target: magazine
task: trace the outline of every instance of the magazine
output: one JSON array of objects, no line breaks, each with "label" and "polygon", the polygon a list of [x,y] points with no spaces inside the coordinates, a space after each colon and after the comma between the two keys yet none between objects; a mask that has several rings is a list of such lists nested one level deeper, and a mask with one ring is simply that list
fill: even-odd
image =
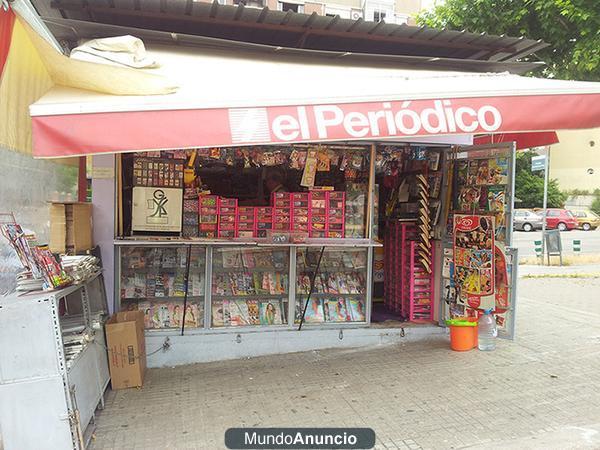
[{"label": "magazine", "polygon": [[322,299],[311,299],[308,306],[306,310],[305,319],[306,323],[311,322],[315,323],[320,322],[325,322],[325,317],[323,303]]},{"label": "magazine", "polygon": [[185,327],[198,327],[202,324],[203,320],[202,318],[204,309],[202,304],[189,303],[186,305],[185,320]]},{"label": "magazine", "polygon": [[220,252],[222,252],[222,268],[242,268],[242,256],[239,250],[229,250],[224,249]]},{"label": "magazine", "polygon": [[138,309],[144,312],[144,328],[146,329],[150,329],[154,327],[153,318],[153,305],[149,302],[140,302],[138,305]]},{"label": "magazine", "polygon": [[248,306],[245,300],[229,300],[230,324],[232,326],[245,326],[250,324]]},{"label": "magazine", "polygon": [[189,295],[196,297],[204,295],[204,290],[205,282],[203,273],[191,273],[189,283],[190,284],[189,289]]},{"label": "magazine", "polygon": [[179,328],[182,326],[183,312],[183,305],[178,302],[176,303],[169,303],[168,306],[170,323],[170,327]]},{"label": "magazine", "polygon": [[154,328],[169,328],[171,325],[169,306],[167,303],[155,303],[153,309],[153,320]]},{"label": "magazine", "polygon": [[242,259],[243,267],[247,269],[251,269],[255,267],[255,263],[254,252],[251,250],[243,250],[242,253]]},{"label": "magazine", "polygon": [[260,323],[260,318],[259,320],[260,313],[260,309],[258,301],[254,300],[249,300],[245,303],[247,303],[248,313],[248,320],[250,325],[256,325]]},{"label": "magazine", "polygon": [[260,303],[260,325],[278,325],[283,323],[282,319],[281,308],[281,303],[276,300],[271,301],[263,302]]},{"label": "magazine", "polygon": [[350,299],[346,301],[349,304],[351,316],[353,321],[364,322],[366,317],[365,313],[364,302],[362,299]]},{"label": "magazine", "polygon": [[222,301],[212,301],[212,327],[220,327],[224,326],[224,316],[223,312],[224,308]]},{"label": "magazine", "polygon": [[335,322],[341,322],[350,321],[351,319],[346,306],[346,300],[342,297],[337,298],[333,298],[326,300],[326,303],[328,311],[328,321]]}]

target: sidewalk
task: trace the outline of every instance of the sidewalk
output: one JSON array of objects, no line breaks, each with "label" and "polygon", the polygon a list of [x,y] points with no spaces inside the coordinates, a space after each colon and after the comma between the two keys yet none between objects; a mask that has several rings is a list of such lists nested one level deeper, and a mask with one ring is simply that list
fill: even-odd
[{"label": "sidewalk", "polygon": [[545,275],[554,276],[582,274],[585,275],[592,275],[600,277],[600,264],[585,264],[581,265],[559,266],[519,265],[519,277],[530,276],[540,276]]},{"label": "sidewalk", "polygon": [[481,449],[537,449],[600,448],[600,306],[596,298],[600,289],[600,279],[579,280],[561,279],[523,279],[517,326],[518,339],[514,342],[500,341],[495,352],[451,352],[446,336],[436,336],[427,341],[368,348],[309,352],[163,369],[150,369],[144,388],[110,393],[105,410],[99,416],[94,449],[223,449],[224,430],[236,426],[276,427],[281,426],[366,426],[375,429],[378,449],[452,449],[470,447]]}]

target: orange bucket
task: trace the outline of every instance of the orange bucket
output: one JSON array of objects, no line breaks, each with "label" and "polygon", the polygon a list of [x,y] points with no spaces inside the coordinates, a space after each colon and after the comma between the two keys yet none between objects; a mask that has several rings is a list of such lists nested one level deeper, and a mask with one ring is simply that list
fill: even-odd
[{"label": "orange bucket", "polygon": [[477,322],[464,319],[453,319],[445,321],[450,329],[450,345],[452,350],[457,351],[468,351],[478,346],[478,333]]}]

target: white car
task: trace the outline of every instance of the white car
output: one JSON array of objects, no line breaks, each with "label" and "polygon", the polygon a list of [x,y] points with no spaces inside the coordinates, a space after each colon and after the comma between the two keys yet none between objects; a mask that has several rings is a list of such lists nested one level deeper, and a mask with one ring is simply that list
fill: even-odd
[{"label": "white car", "polygon": [[516,209],[514,212],[513,226],[514,230],[520,230],[528,232],[539,229],[542,229],[543,217],[530,210],[526,209]]}]

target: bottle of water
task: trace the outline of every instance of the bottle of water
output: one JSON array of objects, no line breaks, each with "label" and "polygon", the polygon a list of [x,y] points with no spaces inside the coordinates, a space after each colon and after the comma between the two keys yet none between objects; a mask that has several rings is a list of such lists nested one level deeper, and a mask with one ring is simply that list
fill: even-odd
[{"label": "bottle of water", "polygon": [[491,309],[485,309],[483,315],[480,316],[478,320],[478,349],[482,351],[490,351],[495,350],[497,333],[496,322]]}]

